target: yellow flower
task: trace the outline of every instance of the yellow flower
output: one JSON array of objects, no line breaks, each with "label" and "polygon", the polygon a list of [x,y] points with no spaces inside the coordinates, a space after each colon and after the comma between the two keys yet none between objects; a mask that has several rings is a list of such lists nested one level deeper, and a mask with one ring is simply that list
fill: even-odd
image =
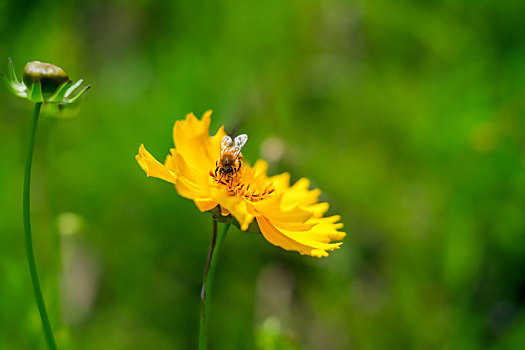
[{"label": "yellow flower", "polygon": [[174,146],[166,159],[164,165],[159,162],[141,145],[136,160],[148,176],[156,177],[174,184],[178,193],[183,197],[193,200],[198,209],[203,212],[211,210],[219,206],[222,215],[227,216],[231,214],[238,222],[242,230],[246,231],[255,219],[262,234],[270,243],[288,250],[295,250],[301,254],[319,257],[328,256],[328,251],[339,248],[342,243],[330,243],[344,238],[346,234],[337,230],[343,226],[338,215],[327,217],[322,217],[329,207],[328,203],[318,203],[320,189],[309,190],[309,179],[303,178],[290,186],[290,175],[286,173],[270,177],[267,176],[267,163],[259,159],[253,167],[243,162],[239,172],[226,178],[216,175],[216,163],[221,153],[221,141],[226,134],[222,126],[214,136],[209,136],[209,130],[211,111],[207,111],[200,121],[192,114],[188,114],[184,120],[176,122],[173,130]]}]

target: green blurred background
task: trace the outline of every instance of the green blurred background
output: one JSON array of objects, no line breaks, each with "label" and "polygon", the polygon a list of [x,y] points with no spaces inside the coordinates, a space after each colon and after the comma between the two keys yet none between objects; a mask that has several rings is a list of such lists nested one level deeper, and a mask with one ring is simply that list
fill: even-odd
[{"label": "green blurred background", "polygon": [[[321,261],[272,246],[260,236],[231,229],[222,249],[214,286],[210,341],[211,349],[522,349],[525,345],[525,35],[524,1],[394,1],[382,0],[208,1],[0,1],[0,71],[7,72],[7,57],[12,57],[19,75],[28,60],[51,62],[63,67],[72,79],[83,78],[92,85],[82,102],[76,119],[40,119],[33,171],[32,215],[36,254],[44,292],[61,349],[193,349],[197,347],[201,278],[211,234],[210,215],[199,213],[192,202],[178,196],[170,184],[146,177],[133,158],[142,142],[161,160],[172,145],[171,132],[174,122],[190,111],[199,116],[213,108],[212,131],[225,124],[227,130],[245,132],[251,137],[243,153],[251,163],[261,157],[269,160],[271,174],[289,170],[294,180],[306,175],[332,205],[329,214],[341,214],[348,235],[342,248]],[[32,105],[0,88],[0,194],[0,349],[45,349],[25,256],[21,210],[22,176]],[[60,267],[61,301],[56,286]],[[55,237],[61,233],[61,249]]]}]

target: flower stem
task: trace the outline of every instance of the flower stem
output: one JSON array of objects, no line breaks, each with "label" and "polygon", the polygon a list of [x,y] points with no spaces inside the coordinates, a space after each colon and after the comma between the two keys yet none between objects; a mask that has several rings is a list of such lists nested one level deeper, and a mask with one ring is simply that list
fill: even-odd
[{"label": "flower stem", "polygon": [[217,253],[214,254],[215,250],[219,250],[222,243],[230,226],[230,223],[226,224],[217,242],[217,221],[213,220],[213,235],[208,254],[203,276],[203,281],[201,293],[201,311],[199,335],[199,350],[207,350],[208,326],[208,321],[206,317],[209,313],[211,301],[210,299],[213,281],[213,278],[217,261]]},{"label": "flower stem", "polygon": [[57,152],[57,147],[54,136],[58,120],[57,118],[50,118],[48,122],[47,134],[44,135],[46,142],[45,150],[46,156],[46,164],[44,176],[45,178],[47,198],[49,203],[49,217],[54,220],[50,228],[51,246],[51,256],[53,259],[50,275],[52,289],[48,295],[47,302],[48,311],[50,312],[50,320],[52,328],[59,328],[61,323],[60,286],[60,276],[62,264],[62,256],[60,235],[58,221],[58,213],[57,198],[55,194],[61,191],[55,191],[56,187],[55,174],[57,167],[55,160]]},{"label": "flower stem", "polygon": [[30,214],[30,185],[32,161],[37,125],[42,103],[36,103],[34,111],[30,134],[29,145],[26,161],[24,179],[23,202],[23,214],[25,234],[25,239],[28,262],[35,297],[42,321],[43,328],[45,336],[49,349],[56,350],[56,345],[48,317],[39,281],[35,260],[32,240]]}]

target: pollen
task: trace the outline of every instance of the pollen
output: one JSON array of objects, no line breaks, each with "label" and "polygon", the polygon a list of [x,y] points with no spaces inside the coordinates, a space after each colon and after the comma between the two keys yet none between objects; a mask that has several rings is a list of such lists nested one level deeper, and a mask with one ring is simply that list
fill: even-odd
[{"label": "pollen", "polygon": [[219,173],[217,176],[210,170],[210,175],[213,179],[214,183],[217,187],[225,186],[230,196],[237,196],[253,202],[259,201],[267,198],[273,195],[275,191],[274,185],[270,182],[260,178],[254,174],[253,169],[249,169],[243,168],[241,171],[233,175],[228,175],[226,176]]}]

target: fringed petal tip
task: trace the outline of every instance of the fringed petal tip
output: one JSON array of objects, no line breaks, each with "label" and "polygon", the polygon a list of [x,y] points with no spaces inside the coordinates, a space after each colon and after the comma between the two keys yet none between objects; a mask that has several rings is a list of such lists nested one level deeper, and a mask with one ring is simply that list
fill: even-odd
[{"label": "fringed petal tip", "polygon": [[326,237],[328,233],[319,235],[312,231],[294,232],[280,228],[274,222],[264,217],[260,216],[256,218],[261,232],[267,241],[286,250],[299,252],[302,255],[308,255],[319,258],[329,256],[328,252],[339,248],[342,242],[332,243],[327,242]]},{"label": "fringed petal tip", "polygon": [[144,171],[148,177],[155,177],[166,181],[171,183],[175,183],[177,177],[175,173],[159,162],[146,150],[143,144],[139,147],[139,153],[134,157],[140,166]]},{"label": "fringed petal tip", "polygon": [[[329,239],[332,241],[339,241],[344,239],[347,235],[347,233],[345,232],[336,231],[336,232],[329,235]],[[341,225],[342,227],[342,224]],[[341,243],[342,245],[342,242]]]},{"label": "fringed petal tip", "polygon": [[328,251],[332,251],[340,248],[340,247],[343,243],[341,242],[337,242],[339,243],[334,243],[332,248],[327,250],[319,249],[315,249],[310,252],[310,254],[306,254],[300,253],[303,255],[309,255],[313,257],[320,258],[329,256],[329,255]]}]

